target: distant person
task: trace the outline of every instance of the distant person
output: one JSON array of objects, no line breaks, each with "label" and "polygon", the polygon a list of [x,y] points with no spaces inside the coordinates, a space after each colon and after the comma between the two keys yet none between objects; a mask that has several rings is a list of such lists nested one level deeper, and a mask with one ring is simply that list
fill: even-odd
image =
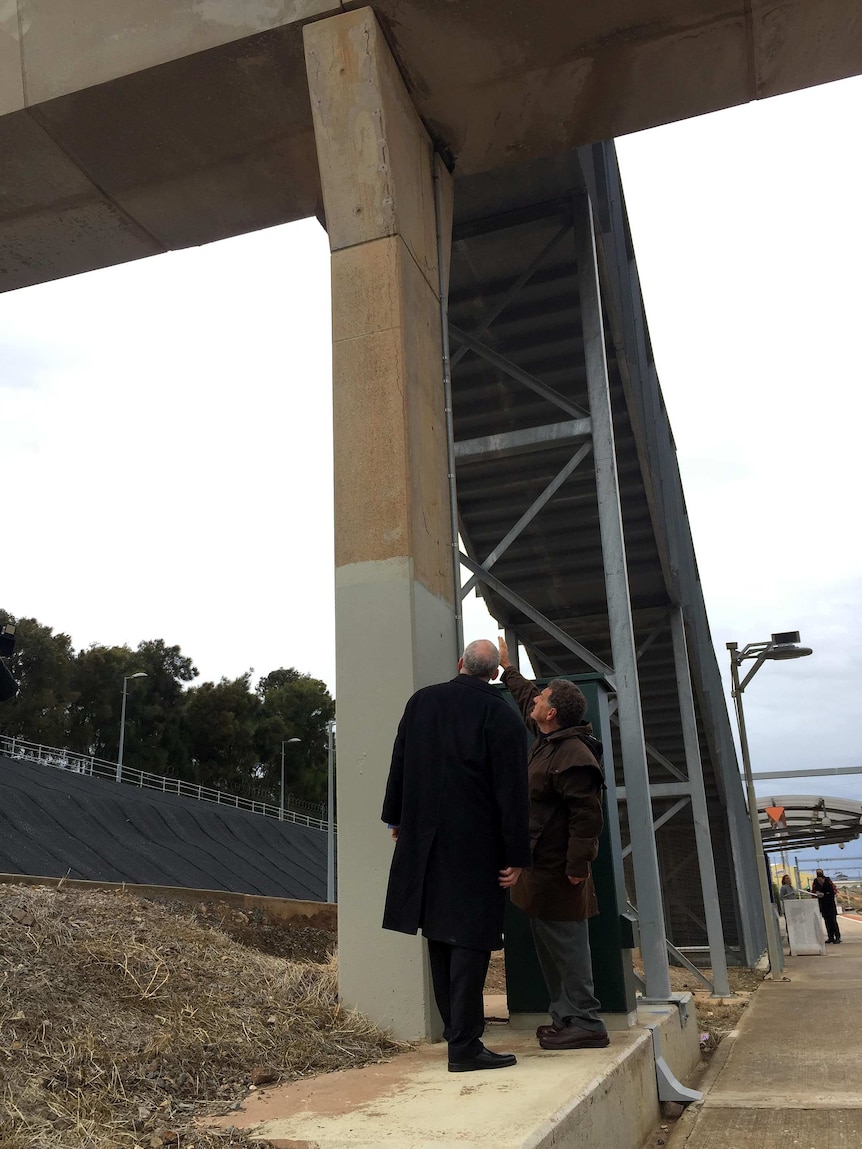
[{"label": "distant person", "polygon": [[788,940],[790,935],[789,926],[786,916],[785,905],[788,900],[796,900],[799,896],[797,890],[793,887],[791,879],[788,873],[783,874],[779,888],[779,908],[781,913],[785,918]]},{"label": "distant person", "polygon": [[585,721],[586,699],[578,686],[564,679],[554,679],[541,691],[510,664],[506,642],[501,637],[499,645],[503,681],[521,710],[528,728],[536,737],[529,750],[531,868],[524,870],[511,892],[512,903],[527,913],[539,961],[549,994],[551,1023],[536,1029],[541,1048],[564,1050],[607,1047],[610,1041],[594,991],[587,919],[599,913],[591,870],[603,824],[602,795],[604,776],[599,761],[601,746],[592,736],[591,725]]},{"label": "distant person", "polygon": [[483,989],[492,950],[501,948],[506,889],[514,885],[530,858],[527,780],[527,738],[522,724],[499,690],[489,686],[499,667],[496,644],[481,639],[466,646],[454,680],[419,690],[408,702],[397,732],[382,814],[396,842],[385,905],[383,928],[414,935],[420,929],[427,941],[435,999],[444,1023],[450,1072],[498,1069],[516,1064],[515,1056],[487,1050],[481,1040],[484,1029]]},{"label": "distant person", "polygon": [[784,873],[782,877],[779,889],[779,903],[783,913],[783,904],[789,899],[799,899],[799,894],[793,885],[789,874]]},{"label": "distant person", "polygon": [[817,869],[815,878],[812,884],[812,893],[818,898],[820,912],[823,918],[827,933],[827,944],[841,944],[841,935],[837,920],[837,907],[836,900],[837,890],[831,878],[824,876],[823,869]]}]

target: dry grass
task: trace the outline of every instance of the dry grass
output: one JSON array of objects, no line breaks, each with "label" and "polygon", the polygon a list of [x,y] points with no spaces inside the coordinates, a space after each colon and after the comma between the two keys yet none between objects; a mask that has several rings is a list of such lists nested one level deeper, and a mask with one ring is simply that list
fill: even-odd
[{"label": "dry grass", "polygon": [[202,1132],[194,1118],[227,1111],[244,1096],[253,1080],[298,1077],[383,1060],[400,1046],[360,1016],[337,1005],[334,958],[323,964],[289,961],[253,950],[193,918],[125,894],[40,887],[0,886],[0,1149],[150,1149],[177,1144],[191,1149],[254,1144],[238,1132]]}]

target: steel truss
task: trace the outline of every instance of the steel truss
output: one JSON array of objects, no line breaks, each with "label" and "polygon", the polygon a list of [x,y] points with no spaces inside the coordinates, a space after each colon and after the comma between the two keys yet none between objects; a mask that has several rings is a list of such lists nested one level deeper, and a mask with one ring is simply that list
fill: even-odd
[{"label": "steel truss", "polygon": [[[554,406],[562,416],[558,421],[453,442],[453,452],[459,475],[475,463],[504,462],[523,455],[567,448],[567,460],[482,558],[477,556],[462,521],[460,533],[466,549],[458,557],[469,575],[460,588],[462,601],[477,585],[487,587],[587,667],[604,675],[616,693],[617,711],[612,720],[619,732],[625,787],[617,792],[633,809],[650,810],[652,797],[675,797],[677,801],[657,819],[629,818],[631,840],[624,853],[632,855],[638,900],[637,912],[648,999],[671,1000],[668,952],[720,996],[730,994],[695,710],[682,607],[678,603],[666,609],[636,650],[628,578],[606,351],[606,334],[594,224],[594,209],[587,191],[570,199],[567,213],[558,203],[550,206],[561,224],[507,289],[469,331],[448,322],[450,341],[459,348],[450,361],[453,368],[469,354],[477,356],[497,372]],[[606,592],[613,664],[518,593],[494,572],[494,568],[577,472],[592,466],[600,522],[602,566]],[[573,238],[588,397],[588,410],[491,345],[492,325],[516,302],[550,256]],[[713,977],[712,983],[667,939],[655,833],[691,805]],[[685,752],[685,771],[645,740],[638,681],[638,662],[670,627],[678,700]],[[507,638],[514,655],[522,641],[535,667],[562,674],[561,665],[508,624]],[[676,781],[650,785],[648,757]],[[523,216],[513,216],[510,226],[519,226]]]}]

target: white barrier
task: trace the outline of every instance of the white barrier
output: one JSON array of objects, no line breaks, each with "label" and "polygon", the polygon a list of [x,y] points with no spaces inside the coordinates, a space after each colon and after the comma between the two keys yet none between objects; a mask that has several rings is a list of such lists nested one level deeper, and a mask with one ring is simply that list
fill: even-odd
[{"label": "white barrier", "polygon": [[786,899],[783,904],[788,930],[791,954],[795,956],[818,955],[825,955],[825,933],[818,903],[813,899]]}]

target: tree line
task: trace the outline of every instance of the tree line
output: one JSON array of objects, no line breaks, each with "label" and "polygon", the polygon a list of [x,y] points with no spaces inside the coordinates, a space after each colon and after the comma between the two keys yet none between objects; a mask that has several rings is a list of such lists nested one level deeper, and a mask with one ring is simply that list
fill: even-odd
[{"label": "tree line", "polygon": [[251,683],[251,671],[236,678],[191,685],[200,674],[189,657],[160,639],[145,640],[136,647],[93,645],[75,652],[70,637],[31,618],[16,618],[0,608],[0,625],[15,625],[15,649],[6,662],[20,688],[18,696],[0,706],[0,733],[113,761],[118,757],[123,677],[143,671],[147,677],[128,682],[123,767],[170,776],[274,804],[279,802],[282,741],[293,738],[301,740],[285,747],[285,792],[304,801],[325,802],[327,782],[327,722],[334,717],[334,702],[323,682],[293,668],[279,668]]}]

